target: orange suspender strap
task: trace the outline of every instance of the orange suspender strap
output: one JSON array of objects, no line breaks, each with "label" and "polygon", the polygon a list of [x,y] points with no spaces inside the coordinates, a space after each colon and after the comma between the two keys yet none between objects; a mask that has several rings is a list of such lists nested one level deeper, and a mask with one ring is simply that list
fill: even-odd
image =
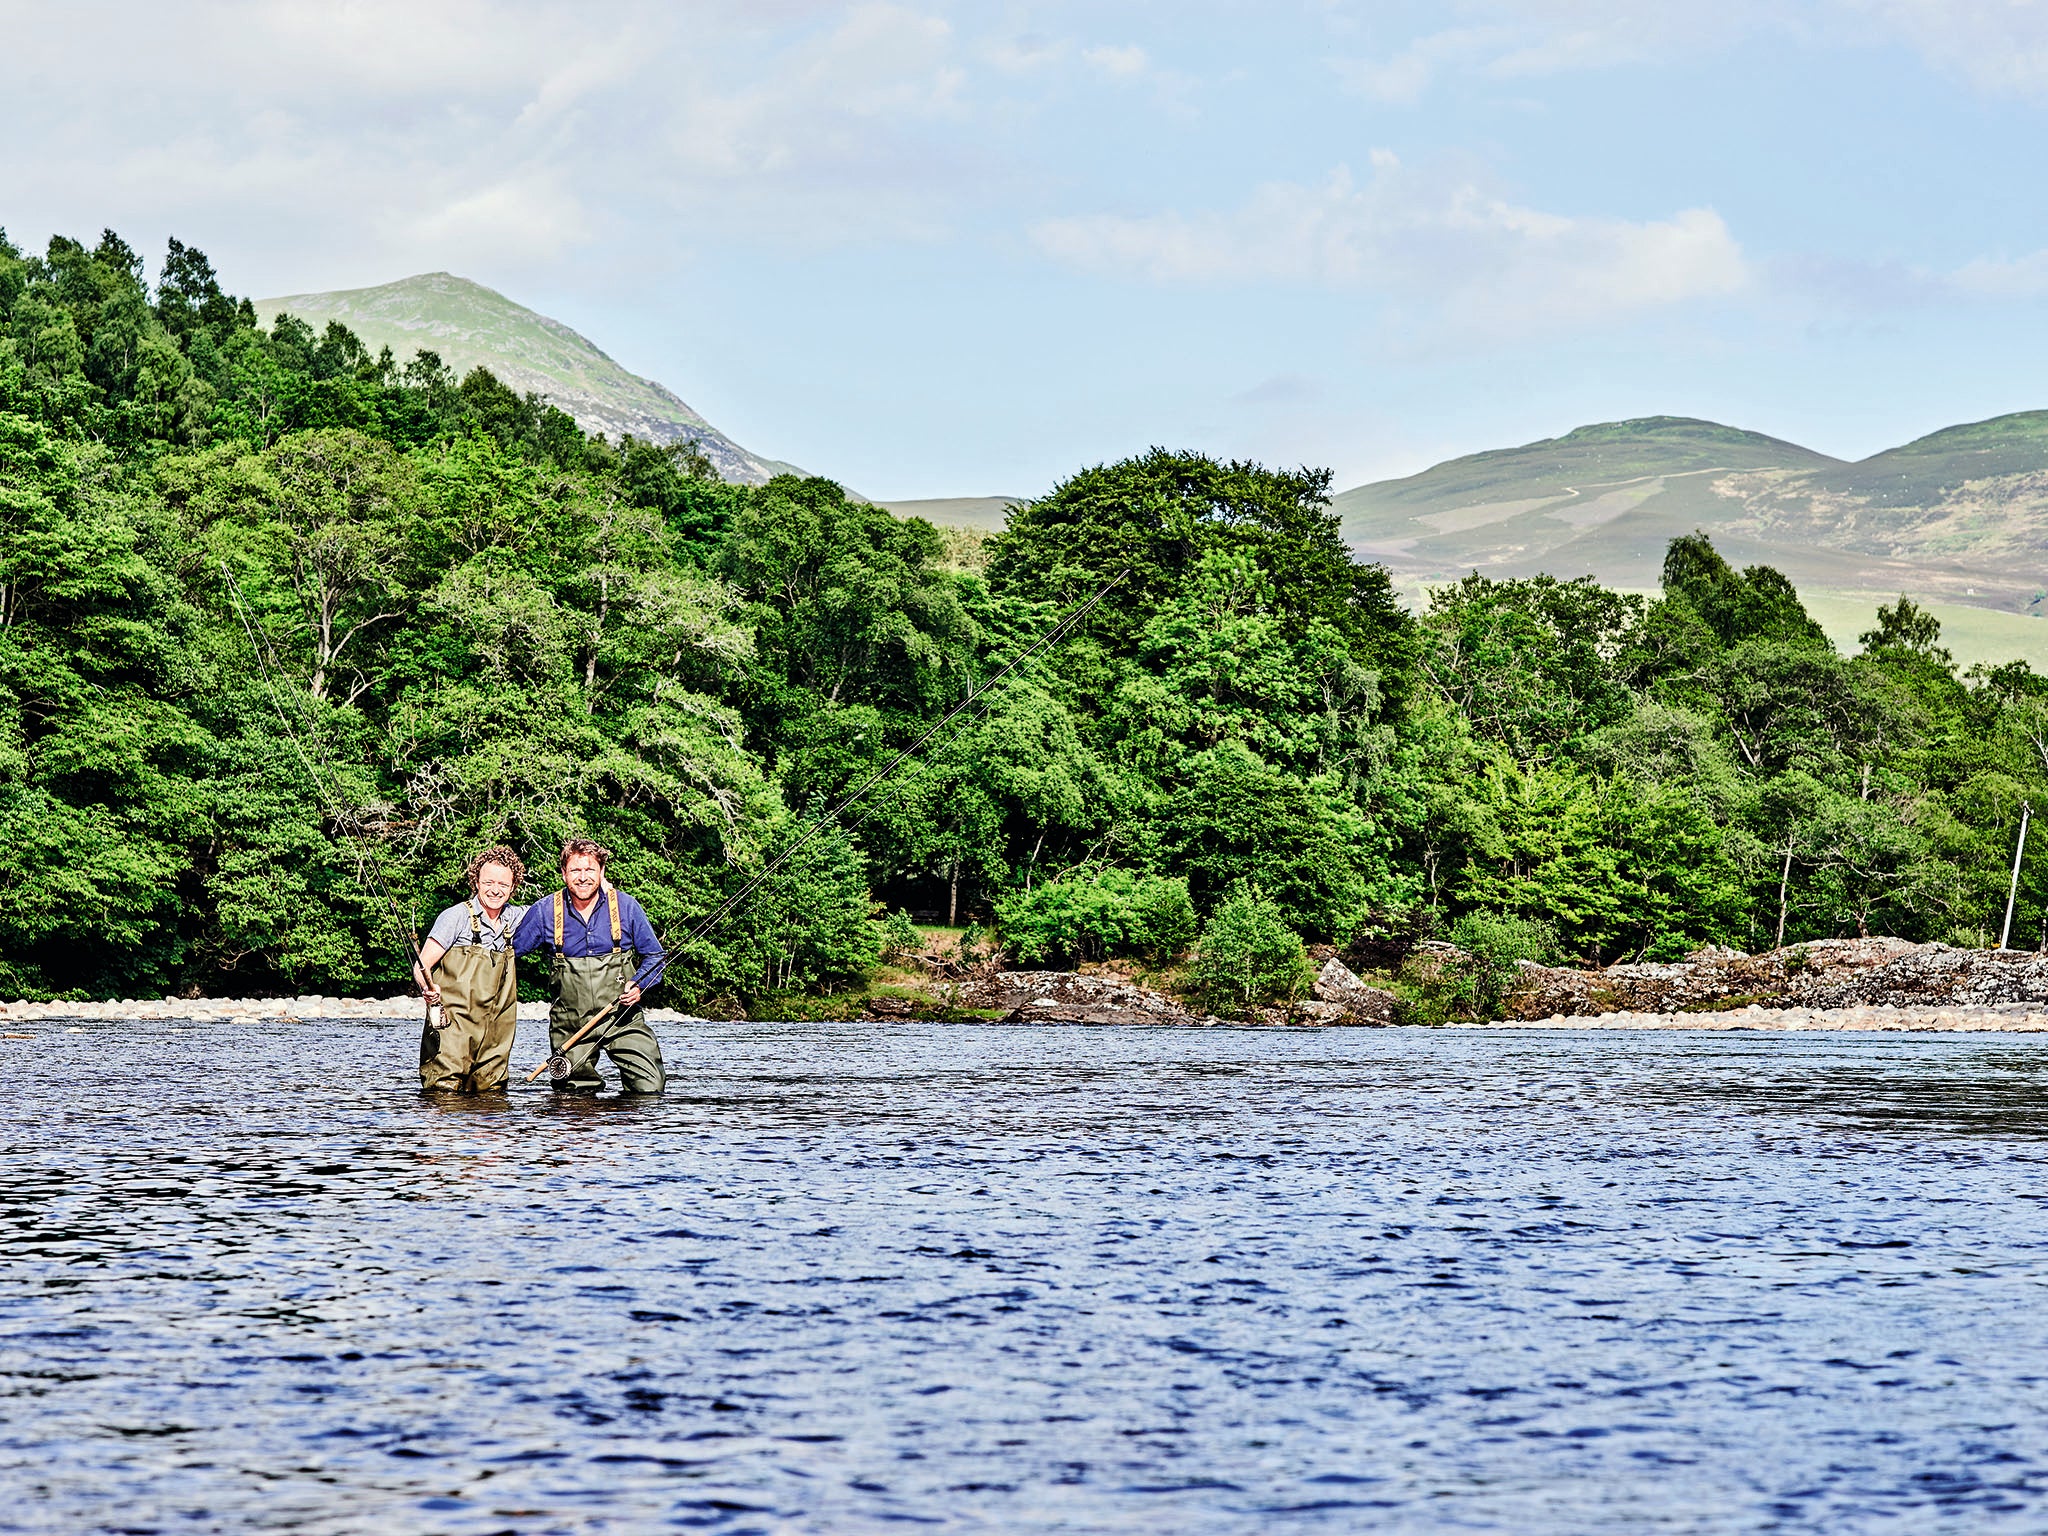
[{"label": "orange suspender strap", "polygon": [[[563,955],[565,908],[564,895],[558,892],[552,899],[552,911],[554,930],[554,946],[558,959]],[[622,929],[616,892],[607,887],[606,895],[609,912],[612,951],[616,951],[620,946]]]}]

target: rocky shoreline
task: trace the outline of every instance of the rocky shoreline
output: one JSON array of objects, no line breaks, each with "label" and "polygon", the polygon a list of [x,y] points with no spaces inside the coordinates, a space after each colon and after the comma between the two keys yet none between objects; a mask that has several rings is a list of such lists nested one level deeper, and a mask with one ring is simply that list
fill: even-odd
[{"label": "rocky shoreline", "polygon": [[[1645,1030],[2048,1032],[2048,953],[1962,949],[1890,939],[1822,940],[1754,956],[1709,948],[1680,963],[1619,965],[1586,971],[1521,963],[1498,1018],[1441,1027]],[[938,985],[948,1007],[1000,1023],[1092,1026],[1243,1027],[1244,1022],[1191,1012],[1180,1000],[1107,968],[1088,972],[986,970]],[[0,1002],[0,1035],[32,1039],[27,1026],[125,1020],[191,1022],[330,1019],[417,1022],[422,1016],[418,998],[350,999],[310,995],[275,999],[182,999],[93,1002]],[[1287,1008],[1264,1009],[1249,1023],[1268,1026],[1390,1025],[1400,1018],[1395,994],[1363,983],[1339,961],[1330,958],[1317,978],[1312,997]],[[875,1020],[922,1016],[871,1000],[847,1017]],[[1448,946],[1431,944],[1416,951],[1425,962],[1454,967],[1464,958]],[[697,1016],[674,1009],[649,1009],[655,1023],[697,1023]],[[545,1021],[546,1003],[523,1003],[521,1021]]]},{"label": "rocky shoreline", "polygon": [[1522,963],[1503,1010],[1516,1022],[1548,1022],[1551,1018],[1653,1013],[1702,1014],[1758,1009],[1791,1012],[1881,1009],[1923,1011],[2048,1008],[2048,953],[1957,948],[1885,938],[1814,941],[1754,955],[1709,947],[1681,962],[1628,964],[1584,971]]}]

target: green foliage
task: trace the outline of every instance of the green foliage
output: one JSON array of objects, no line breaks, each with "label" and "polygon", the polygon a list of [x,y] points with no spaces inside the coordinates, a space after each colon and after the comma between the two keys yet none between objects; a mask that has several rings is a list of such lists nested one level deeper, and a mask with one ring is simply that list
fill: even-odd
[{"label": "green foliage", "polygon": [[1185,879],[1143,875],[1115,867],[1071,874],[1011,893],[997,908],[1005,950],[1021,966],[1064,965],[1123,956],[1165,959],[1182,951],[1195,939],[1197,922]]},{"label": "green foliage", "polygon": [[[722,954],[702,980],[701,992],[729,989],[746,999],[837,988],[864,980],[881,956],[882,938],[869,918],[870,903],[860,853],[844,835],[829,832],[804,846],[749,898],[728,929],[715,939]],[[795,834],[792,828],[779,836],[778,843]]]},{"label": "green foliage", "polygon": [[1288,921],[1318,939],[1342,942],[1375,912],[1399,907],[1410,896],[1410,883],[1394,868],[1391,841],[1338,784],[1326,779],[1304,781],[1264,763],[1241,744],[1230,741],[1185,761],[1174,787],[1160,805],[1151,830],[1155,861],[1164,869],[1183,872],[1198,908],[1212,907],[1232,886],[1255,879]]},{"label": "green foliage", "polygon": [[1556,930],[1547,922],[1512,915],[1474,911],[1461,916],[1450,929],[1449,940],[1468,956],[1468,973],[1473,1004],[1481,1018],[1497,1018],[1504,998],[1516,980],[1518,964],[1525,961],[1544,963],[1554,959],[1558,941]]},{"label": "green foliage", "polygon": [[[1411,619],[1380,569],[1353,559],[1327,502],[1328,476],[1160,450],[1070,476],[975,550],[813,477],[724,485],[694,447],[597,439],[544,402],[424,352],[403,367],[330,316],[259,323],[196,248],[172,241],[153,287],[135,250],[112,233],[27,254],[0,240],[0,989],[39,995],[394,988],[407,972],[401,944],[361,877],[371,862],[423,914],[449,897],[477,844],[509,840],[543,870],[566,835],[596,835],[662,932],[682,933],[795,835],[793,808],[835,804],[965,701],[969,707],[673,969],[677,999],[784,997],[857,985],[917,911],[1001,927],[1026,964],[1182,950],[1205,915],[1199,984],[1237,1010],[1298,987],[1299,935],[1553,930],[1558,953],[1588,962],[1883,931],[1916,938],[1996,932],[2022,807],[2048,807],[2048,681],[2021,663],[1956,671],[1935,620],[1908,599],[1882,606],[1855,657],[1834,650],[1779,571],[1733,568],[1702,534],[1673,540],[1655,601],[1552,578],[1460,581]],[[1716,441],[1697,424],[1646,422],[1552,445],[1563,467],[1615,452],[1777,453],[1784,445]],[[2033,838],[2021,866],[2015,942],[2048,942],[2048,839]],[[980,686],[1112,580],[1079,635],[983,695]]]},{"label": "green foliage", "polygon": [[923,946],[923,937],[908,913],[900,909],[889,912],[879,926],[881,953],[886,958],[902,958],[919,952]]},{"label": "green foliage", "polygon": [[1522,761],[1540,761],[1577,747],[1589,733],[1626,717],[1636,701],[1611,663],[1626,636],[1641,623],[1644,605],[1639,597],[1608,592],[1586,577],[1565,583],[1544,575],[1526,580],[1498,581],[1474,575],[1434,592],[1423,628],[1422,664],[1427,676],[1481,737],[1499,744]]},{"label": "green foliage", "polygon": [[1573,767],[1496,770],[1478,788],[1491,814],[1490,824],[1459,885],[1460,904],[1474,911],[1495,911],[1553,925],[1566,949],[1591,963],[1609,962],[1681,941],[1691,946],[1727,938],[1740,913],[1742,892],[1721,832],[1705,807],[1682,789],[1669,784],[1646,786],[1628,777],[1594,778]]},{"label": "green foliage", "polygon": [[1880,605],[1877,610],[1877,626],[1859,636],[1859,643],[1871,652],[1885,650],[1901,651],[1935,659],[1945,665],[1952,661],[1950,654],[1939,646],[1942,625],[1934,615],[1902,594],[1896,604]]},{"label": "green foliage", "polygon": [[1288,927],[1279,908],[1254,886],[1246,883],[1231,891],[1203,926],[1196,958],[1189,977],[1189,990],[1199,1004],[1222,1016],[1247,1017],[1260,1005],[1295,1001],[1306,994],[1315,976],[1298,935]]},{"label": "green foliage", "polygon": [[1726,647],[1750,639],[1773,639],[1799,645],[1824,646],[1828,643],[1818,624],[1807,614],[1789,580],[1771,567],[1753,566],[1738,574],[1701,532],[1672,539],[1663,567],[1662,580],[1666,603],[1691,609]]}]

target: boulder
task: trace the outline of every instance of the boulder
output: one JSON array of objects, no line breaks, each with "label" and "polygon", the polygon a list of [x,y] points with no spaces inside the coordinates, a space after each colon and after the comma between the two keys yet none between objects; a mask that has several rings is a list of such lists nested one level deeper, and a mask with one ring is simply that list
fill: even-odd
[{"label": "boulder", "polygon": [[1384,1024],[1392,1023],[1397,999],[1393,993],[1365,984],[1339,960],[1333,957],[1324,964],[1313,985],[1311,995],[1318,1004],[1335,1005],[1342,1011],[1343,1018],[1318,1019],[1318,1022],[1334,1022]]},{"label": "boulder", "polygon": [[1073,972],[1003,972],[973,976],[957,988],[954,1001],[961,1006],[1005,1010],[1005,1023],[1206,1025],[1218,1022],[1214,1018],[1193,1014],[1172,997],[1113,974],[1095,975]]}]

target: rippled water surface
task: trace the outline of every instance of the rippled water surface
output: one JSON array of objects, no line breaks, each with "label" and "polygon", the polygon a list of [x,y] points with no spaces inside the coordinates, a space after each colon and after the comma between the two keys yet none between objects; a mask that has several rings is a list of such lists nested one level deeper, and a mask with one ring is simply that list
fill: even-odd
[{"label": "rippled water surface", "polygon": [[2048,1055],[2024,1038],[1422,1032],[1097,1031],[960,1026],[664,1026],[675,1086],[660,1102],[556,1101],[540,1089],[468,1104],[427,1102],[413,1088],[414,1033],[359,1021],[278,1026],[98,1024],[8,1044],[0,1359],[0,1528],[75,1531],[873,1531],[917,1524],[958,1531],[2038,1532],[2048,1528],[2048,1296],[2041,1233]]}]

